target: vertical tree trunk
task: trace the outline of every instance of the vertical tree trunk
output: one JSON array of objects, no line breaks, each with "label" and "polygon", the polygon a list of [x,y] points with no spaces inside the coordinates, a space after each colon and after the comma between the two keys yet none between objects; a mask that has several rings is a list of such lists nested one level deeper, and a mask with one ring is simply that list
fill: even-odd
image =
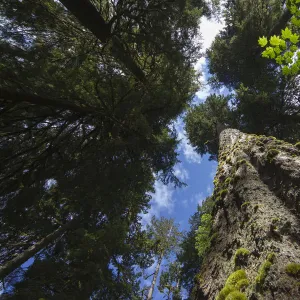
[{"label": "vertical tree trunk", "polygon": [[49,245],[62,235],[68,229],[75,226],[78,222],[78,219],[74,219],[68,223],[63,225],[59,228],[38,242],[33,245],[13,259],[7,262],[7,263],[0,267],[0,280],[1,280],[19,267],[29,259],[39,252],[41,250]]},{"label": "vertical tree trunk", "polygon": [[110,38],[112,41],[112,55],[118,60],[142,82],[146,83],[146,78],[144,73],[125,48],[121,40],[115,35],[111,31],[111,24],[109,21],[107,24],[103,18],[94,6],[89,0],[59,0],[77,19],[84,27],[92,32],[102,43],[106,43]]},{"label": "vertical tree trunk", "polygon": [[153,274],[153,278],[151,286],[148,293],[147,300],[152,300],[152,296],[154,291],[155,286],[158,275],[162,261],[163,257],[163,252],[161,252],[161,253],[158,260],[154,275]]},{"label": "vertical tree trunk", "polygon": [[209,249],[201,267],[195,294],[195,299],[265,299],[300,299],[300,224],[299,220],[300,206],[300,148],[271,137],[248,135],[232,129],[225,129],[220,136],[219,163],[217,172],[214,182],[215,186],[213,196],[215,206],[212,214],[214,220],[211,232],[213,238]]}]

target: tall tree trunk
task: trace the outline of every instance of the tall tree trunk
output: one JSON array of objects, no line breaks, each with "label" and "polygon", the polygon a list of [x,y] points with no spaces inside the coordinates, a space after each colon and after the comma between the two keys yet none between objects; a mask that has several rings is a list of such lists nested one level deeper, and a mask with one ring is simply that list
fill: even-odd
[{"label": "tall tree trunk", "polygon": [[215,185],[213,197],[215,201],[215,206],[212,214],[213,218],[211,246],[204,259],[198,279],[195,296],[196,299],[277,299],[300,299],[299,283],[300,279],[300,224],[299,220],[300,206],[300,148],[271,137],[248,135],[232,129],[225,129],[220,136],[219,162],[217,174],[214,181]]},{"label": "tall tree trunk", "polygon": [[53,242],[63,234],[69,229],[77,225],[78,224],[78,220],[77,219],[73,219],[73,220],[63,225],[59,228],[38,242],[33,245],[13,259],[7,262],[7,263],[0,267],[0,280],[1,280],[15,270],[41,250],[49,245]]},{"label": "tall tree trunk", "polygon": [[155,286],[158,275],[162,261],[163,257],[163,252],[161,252],[161,253],[158,260],[154,275],[153,274],[153,278],[151,286],[148,293],[147,300],[152,300],[152,296],[154,291]]},{"label": "tall tree trunk", "polygon": [[89,0],[59,0],[77,19],[85,28],[89,30],[103,43],[107,43],[111,38],[112,42],[112,55],[126,67],[137,78],[142,82],[146,82],[146,78],[144,73],[125,48],[121,40],[115,35],[111,31],[111,22],[106,23],[103,18],[94,6]]}]

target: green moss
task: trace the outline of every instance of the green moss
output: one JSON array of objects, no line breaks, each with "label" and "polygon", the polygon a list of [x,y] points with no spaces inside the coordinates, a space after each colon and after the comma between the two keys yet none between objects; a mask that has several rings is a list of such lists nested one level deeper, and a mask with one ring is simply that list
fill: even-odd
[{"label": "green moss", "polygon": [[237,168],[243,164],[246,164],[248,162],[244,159],[240,160],[236,163]]},{"label": "green moss", "polygon": [[258,274],[255,279],[255,282],[257,286],[261,288],[264,284],[266,278],[272,265],[273,264],[269,261],[265,261],[261,266],[259,270]]},{"label": "green moss", "polygon": [[262,141],[257,141],[256,145],[260,147],[264,147],[264,143],[260,142]]},{"label": "green moss", "polygon": [[232,181],[233,184],[236,184],[240,178],[240,176],[235,174]]},{"label": "green moss", "polygon": [[232,273],[228,278],[226,282],[226,285],[230,285],[235,286],[239,281],[243,279],[247,279],[246,273],[245,270],[241,269],[242,270],[238,270]]},{"label": "green moss", "polygon": [[231,183],[232,179],[233,178],[230,177],[226,178],[225,183],[227,185],[229,185]]},{"label": "green moss", "polygon": [[196,274],[194,277],[194,282],[197,284],[201,284],[203,281],[202,276],[200,274]]},{"label": "green moss", "polygon": [[250,251],[248,249],[244,248],[240,248],[236,250],[234,257],[234,264],[236,265],[240,265],[245,263],[250,253]]},{"label": "green moss", "polygon": [[233,292],[237,290],[235,288],[234,286],[226,285],[225,286],[222,290],[221,290],[216,298],[216,300],[225,300],[228,295]]},{"label": "green moss", "polygon": [[300,142],[297,142],[295,145],[296,148],[300,150]]},{"label": "green moss", "polygon": [[261,266],[258,273],[257,278],[256,276],[255,281],[257,288],[261,289],[263,286],[266,278],[272,265],[274,262],[276,256],[275,253],[272,252],[267,255],[266,260]]},{"label": "green moss", "polygon": [[275,257],[275,253],[272,252],[267,255],[266,260],[261,266],[259,270],[258,274],[255,279],[255,281],[257,288],[261,289],[263,286],[266,278],[273,263],[274,263]]},{"label": "green moss", "polygon": [[222,198],[226,196],[228,192],[228,190],[226,189],[224,189],[220,191],[219,196]]},{"label": "green moss", "polygon": [[211,244],[214,244],[215,243],[217,238],[218,238],[218,233],[214,233],[213,235],[212,233],[211,240]]},{"label": "green moss", "polygon": [[241,206],[242,208],[247,206],[251,204],[249,203],[251,202],[248,201],[244,202]]},{"label": "green moss", "polygon": [[245,270],[241,269],[232,273],[228,278],[224,287],[219,293],[215,300],[219,300],[231,299],[235,300],[242,299],[242,300],[247,299],[245,295],[238,290],[245,289],[248,285],[249,287],[249,282],[247,278]]},{"label": "green moss", "polygon": [[293,263],[289,263],[286,267],[286,269],[285,269],[287,274],[292,275],[290,276],[300,277],[300,264]]},{"label": "green moss", "polygon": [[272,221],[272,223],[275,224],[279,222],[280,220],[280,219],[276,217],[277,218],[273,218]]},{"label": "green moss", "polygon": [[214,182],[215,188],[219,183],[218,179],[214,179],[213,184]]},{"label": "green moss", "polygon": [[272,262],[270,263],[274,263],[274,262],[276,255],[276,254],[272,252],[268,254],[267,257],[267,261]]},{"label": "green moss", "polygon": [[243,280],[239,280],[235,287],[239,290],[243,289],[249,286],[250,283],[249,283],[248,279],[241,279]]},{"label": "green moss", "polygon": [[247,298],[245,294],[241,292],[237,291],[234,291],[230,293],[225,299],[226,300],[247,300]]},{"label": "green moss", "polygon": [[274,157],[278,155],[279,154],[279,150],[275,149],[270,149],[267,154],[267,158],[269,161],[270,163],[274,158]]}]

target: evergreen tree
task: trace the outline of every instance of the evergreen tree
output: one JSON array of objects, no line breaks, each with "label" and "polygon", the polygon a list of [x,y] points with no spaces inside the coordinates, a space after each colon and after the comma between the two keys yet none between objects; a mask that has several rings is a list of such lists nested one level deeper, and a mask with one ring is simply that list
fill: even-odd
[{"label": "evergreen tree", "polygon": [[181,267],[181,281],[183,288],[185,288],[191,298],[193,295],[193,289],[195,285],[195,280],[200,269],[201,263],[205,257],[199,255],[197,250],[195,246],[196,244],[196,239],[197,231],[201,223],[201,219],[204,214],[211,214],[214,204],[212,197],[207,197],[200,206],[198,205],[196,213],[195,213],[189,218],[190,230],[184,234],[182,241],[180,244],[180,250],[178,254],[177,253],[177,258],[180,263]]},{"label": "evergreen tree", "polygon": [[156,256],[157,262],[153,276],[151,285],[148,292],[147,299],[150,300],[152,299],[153,295],[160,269],[163,259],[168,257],[171,253],[175,251],[178,246],[179,241],[182,235],[178,228],[178,225],[174,223],[174,219],[167,219],[162,216],[159,220],[154,216],[151,221],[151,225],[148,225],[148,229],[153,244],[155,256]]},{"label": "evergreen tree", "polygon": [[[286,1],[273,0],[267,1],[247,1],[225,1],[223,11],[225,27],[217,36],[207,54],[209,71],[212,75],[210,82],[217,87],[225,86],[233,92],[231,99],[230,111],[232,111],[230,120],[237,120],[236,124],[228,124],[230,128],[236,128],[248,133],[271,135],[290,142],[295,142],[299,140],[299,104],[298,79],[285,77],[275,61],[261,57],[262,48],[258,46],[257,37],[262,36],[270,37],[281,32],[286,26],[291,16],[290,12],[286,7]],[[216,144],[213,148],[211,154],[216,155]],[[213,139],[218,141],[218,134]],[[201,129],[206,127],[203,122]],[[221,117],[219,123],[223,122]]]},{"label": "evergreen tree", "polygon": [[[147,211],[155,176],[165,183],[171,182],[177,186],[182,183],[174,176],[173,167],[177,160],[175,131],[168,126],[190,102],[197,86],[192,64],[198,56],[199,45],[192,42],[198,31],[198,22],[204,4],[187,1],[166,2],[130,1],[72,1],[73,5],[82,5],[82,12],[90,8],[90,22],[86,22],[68,6],[69,1],[55,1],[19,0],[9,1],[3,0],[0,5],[1,25],[1,50],[3,54],[0,67],[0,149],[1,165],[0,178],[1,210],[0,251],[1,278],[8,282],[7,298],[87,299],[91,297],[105,299],[131,299],[138,296],[138,277],[134,270],[134,265],[148,265],[148,245],[139,226],[139,213]],[[26,271],[18,268],[29,256],[33,262]],[[73,219],[76,226],[67,226]],[[103,26],[93,20],[98,17]],[[98,36],[99,27],[104,37]]]},{"label": "evergreen tree", "polygon": [[160,276],[158,289],[160,292],[165,294],[165,298],[169,300],[173,299],[174,300],[180,300],[182,299],[181,294],[181,266],[179,262],[173,261],[175,262],[170,262],[167,267],[167,269],[165,269],[161,272]]}]

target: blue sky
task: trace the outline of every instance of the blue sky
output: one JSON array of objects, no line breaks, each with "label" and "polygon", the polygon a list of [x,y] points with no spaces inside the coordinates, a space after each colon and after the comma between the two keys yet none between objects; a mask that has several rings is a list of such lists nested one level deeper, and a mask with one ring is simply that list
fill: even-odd
[{"label": "blue sky", "polygon": [[[217,167],[217,163],[208,160],[208,155],[201,157],[197,154],[189,143],[184,130],[184,124],[181,117],[174,123],[180,140],[181,140],[178,150],[181,163],[175,166],[175,174],[188,185],[180,189],[175,189],[171,186],[166,186],[159,182],[155,182],[155,192],[152,196],[151,207],[148,214],[144,215],[142,221],[144,224],[149,223],[153,214],[157,217],[163,216],[169,218],[174,218],[176,223],[180,223],[180,230],[188,230],[189,226],[188,221],[190,216],[195,213],[197,209],[197,205],[201,203],[207,196],[211,195],[213,188],[213,180]],[[224,24],[203,18],[200,25],[200,29],[202,41],[202,48],[203,54],[208,47],[209,48],[216,35],[222,28]],[[206,67],[207,62],[204,56],[195,64],[195,69],[202,72],[201,80],[203,87],[195,94],[194,103],[199,103],[205,100],[210,93],[210,88],[206,82],[209,75]],[[156,288],[153,295],[153,300],[159,300],[164,299],[162,295]],[[156,263],[147,270],[147,274],[153,274]],[[227,89],[221,89],[218,93],[227,94]],[[143,284],[150,285],[152,276]],[[163,269],[167,262],[164,262],[162,268]]]}]

